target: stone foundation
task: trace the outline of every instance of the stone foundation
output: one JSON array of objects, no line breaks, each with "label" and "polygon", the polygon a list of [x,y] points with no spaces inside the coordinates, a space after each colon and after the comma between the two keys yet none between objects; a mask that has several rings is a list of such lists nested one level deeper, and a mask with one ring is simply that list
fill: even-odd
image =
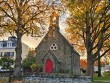
[{"label": "stone foundation", "polygon": [[38,76],[39,77],[31,76],[29,77],[24,77],[23,79],[23,83],[91,83],[92,81],[91,82],[91,77],[87,76],[71,77],[52,77],[48,76],[50,77],[46,76],[42,76],[44,77]]}]

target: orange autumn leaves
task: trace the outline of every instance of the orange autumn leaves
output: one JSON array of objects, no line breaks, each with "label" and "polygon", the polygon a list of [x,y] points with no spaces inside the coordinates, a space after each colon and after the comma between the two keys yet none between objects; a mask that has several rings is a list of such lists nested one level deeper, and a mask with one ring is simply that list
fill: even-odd
[{"label": "orange autumn leaves", "polygon": [[[87,63],[86,59],[80,59],[80,68],[82,68],[86,69],[87,67]],[[101,61],[101,66],[105,66],[106,63],[103,61]],[[98,62],[97,60],[94,64],[94,66],[98,66]]]},{"label": "orange autumn leaves", "polygon": [[80,59],[80,68],[87,68],[87,63],[86,59]]}]

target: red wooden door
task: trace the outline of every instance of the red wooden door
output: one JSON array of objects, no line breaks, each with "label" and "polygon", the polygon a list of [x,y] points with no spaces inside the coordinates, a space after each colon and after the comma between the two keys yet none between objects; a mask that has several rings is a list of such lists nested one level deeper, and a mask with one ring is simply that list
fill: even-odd
[{"label": "red wooden door", "polygon": [[48,73],[52,73],[53,67],[53,63],[51,59],[47,59],[45,65],[45,72]]}]

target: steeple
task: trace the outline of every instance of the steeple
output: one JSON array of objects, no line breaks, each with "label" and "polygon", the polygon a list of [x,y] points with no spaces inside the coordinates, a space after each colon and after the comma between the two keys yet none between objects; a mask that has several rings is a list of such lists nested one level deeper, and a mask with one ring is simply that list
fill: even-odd
[{"label": "steeple", "polygon": [[50,16],[50,24],[48,34],[50,37],[54,37],[57,31],[58,33],[59,31],[59,17],[58,13],[54,10],[52,14]]},{"label": "steeple", "polygon": [[54,10],[52,14],[50,16],[50,27],[58,27],[59,25],[59,16],[57,12],[57,11]]}]

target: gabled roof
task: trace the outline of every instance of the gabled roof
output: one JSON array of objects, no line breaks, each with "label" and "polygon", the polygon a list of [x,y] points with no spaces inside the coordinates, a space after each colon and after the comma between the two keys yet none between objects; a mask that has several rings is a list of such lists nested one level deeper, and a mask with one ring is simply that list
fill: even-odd
[{"label": "gabled roof", "polygon": [[74,48],[70,42],[60,33],[61,35],[67,43],[71,46],[73,51],[78,55],[80,54],[74,49]]},{"label": "gabled roof", "polygon": [[54,59],[58,61],[59,62],[60,62],[59,58],[51,51],[49,50],[42,59],[43,61],[45,59],[48,54],[50,54],[53,58],[54,56]]}]

